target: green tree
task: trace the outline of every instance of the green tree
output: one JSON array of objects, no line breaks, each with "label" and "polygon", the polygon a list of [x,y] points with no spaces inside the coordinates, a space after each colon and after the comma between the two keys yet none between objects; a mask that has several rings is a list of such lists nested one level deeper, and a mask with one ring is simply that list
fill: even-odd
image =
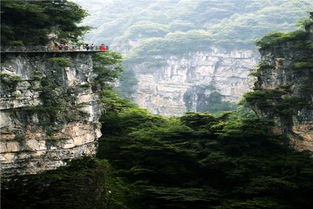
[{"label": "green tree", "polygon": [[123,70],[122,65],[122,58],[121,54],[111,51],[107,51],[109,52],[100,52],[93,55],[93,69],[94,77],[93,88],[98,90],[105,89],[110,89],[113,87],[113,83],[119,78]]},{"label": "green tree", "polygon": [[59,39],[64,39],[68,41],[78,41],[78,38],[84,34],[89,28],[85,26],[78,26],[77,24],[81,22],[87,15],[86,11],[76,4],[67,0],[61,1],[24,1],[20,0],[16,1],[5,0],[1,2],[1,45],[44,45],[48,43],[48,35],[52,33],[56,34]]}]

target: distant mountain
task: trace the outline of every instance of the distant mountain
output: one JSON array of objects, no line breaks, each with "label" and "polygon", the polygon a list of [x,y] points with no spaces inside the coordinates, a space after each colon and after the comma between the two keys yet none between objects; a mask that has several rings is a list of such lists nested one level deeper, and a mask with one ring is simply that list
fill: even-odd
[{"label": "distant mountain", "polygon": [[104,43],[110,45],[110,48],[125,55],[125,71],[124,78],[120,83],[119,90],[122,95],[131,99],[141,107],[149,109],[152,113],[170,116],[175,115],[181,115],[188,111],[201,112],[219,112],[233,109],[244,93],[251,89],[249,73],[257,64],[259,57],[254,41],[273,31],[288,31],[296,29],[295,22],[308,17],[308,11],[313,11],[313,0],[109,0],[76,0],[80,5],[89,10],[90,16],[85,20],[85,24],[95,27],[86,37],[86,41],[97,44]]},{"label": "distant mountain", "polygon": [[185,51],[205,49],[209,45],[216,44],[228,47],[251,47],[252,41],[261,37],[265,34],[274,30],[289,31],[294,29],[294,23],[298,20],[307,16],[307,11],[313,8],[313,2],[309,0],[215,0],[105,0],[73,0],[89,11],[90,15],[85,21],[85,23],[95,28],[86,36],[86,40],[99,44],[102,43],[107,43],[117,50],[126,53],[131,53],[136,56],[155,55],[160,53],[184,53]]}]

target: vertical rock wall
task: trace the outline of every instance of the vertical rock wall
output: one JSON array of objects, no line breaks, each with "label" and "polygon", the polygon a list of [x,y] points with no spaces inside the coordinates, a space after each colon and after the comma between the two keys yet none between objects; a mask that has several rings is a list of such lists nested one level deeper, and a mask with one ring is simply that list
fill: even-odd
[{"label": "vertical rock wall", "polygon": [[91,54],[80,52],[73,53],[2,53],[0,96],[0,140],[1,146],[0,157],[2,172],[4,176],[28,174],[33,174],[53,169],[66,164],[68,160],[86,155],[91,155],[95,153],[97,140],[101,135],[99,122],[100,110],[97,96],[91,90],[91,80],[93,64]]},{"label": "vertical rock wall", "polygon": [[153,113],[169,116],[176,115],[181,115],[188,111],[201,111],[210,105],[210,99],[211,95],[217,93],[221,95],[223,101],[237,102],[245,91],[246,93],[249,89],[249,80],[248,76],[251,70],[255,67],[258,54],[251,50],[227,50],[219,48],[211,48],[207,51],[192,53],[181,56],[164,56],[155,58],[155,60],[162,60],[161,64],[156,61],[146,62],[129,66],[135,73],[138,82],[133,97],[135,103],[144,108],[148,109]]},{"label": "vertical rock wall", "polygon": [[291,141],[291,143],[296,149],[313,151],[313,61],[313,23],[305,32],[300,32],[290,38],[286,38],[266,46],[263,46],[260,51],[262,56],[261,63],[257,72],[257,81],[255,84],[255,90],[247,97],[247,101],[254,106],[255,111],[260,115],[274,120],[276,124],[274,131],[279,134],[287,135]]}]

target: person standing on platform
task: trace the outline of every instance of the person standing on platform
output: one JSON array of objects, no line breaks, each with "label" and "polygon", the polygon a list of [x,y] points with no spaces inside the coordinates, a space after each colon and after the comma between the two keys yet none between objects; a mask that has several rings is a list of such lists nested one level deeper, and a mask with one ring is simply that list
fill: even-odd
[{"label": "person standing on platform", "polygon": [[89,45],[90,44],[85,44],[85,48],[88,52],[90,47]]},{"label": "person standing on platform", "polygon": [[101,44],[100,49],[99,47],[100,51],[106,51],[106,48],[104,44]]}]

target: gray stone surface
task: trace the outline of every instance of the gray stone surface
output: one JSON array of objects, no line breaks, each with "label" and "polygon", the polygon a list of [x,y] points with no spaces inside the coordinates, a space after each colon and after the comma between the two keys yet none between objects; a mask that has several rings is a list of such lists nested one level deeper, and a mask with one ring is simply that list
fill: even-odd
[{"label": "gray stone surface", "polygon": [[[2,81],[0,87],[0,158],[2,173],[3,177],[15,175],[33,174],[48,170],[54,169],[65,164],[69,160],[87,155],[94,155],[96,150],[97,139],[101,136],[99,118],[101,114],[97,95],[91,90],[92,70],[93,65],[91,55],[87,53],[74,53],[70,54],[48,53],[25,54],[19,53],[13,54],[3,54],[2,60],[1,71]],[[68,67],[62,67],[52,62],[50,58],[56,57],[61,56],[68,58],[70,62]],[[48,91],[48,98],[43,97]],[[61,109],[53,110],[56,106]],[[14,83],[13,78],[19,80]]]},{"label": "gray stone surface", "polygon": [[[152,66],[144,62],[140,64],[129,66],[135,73],[138,83],[133,96],[135,102],[141,107],[149,109],[153,113],[168,116],[181,115],[188,111],[201,111],[196,106],[200,106],[198,100],[198,96],[207,96],[214,92],[220,93],[225,101],[238,102],[243,94],[249,90],[253,83],[248,76],[251,70],[255,67],[258,57],[258,53],[251,50],[229,50],[211,47],[206,51],[191,53],[181,56],[160,56],[155,58],[161,60],[165,60],[166,64],[158,66]],[[193,92],[187,101],[183,98]],[[202,95],[196,94],[200,91]]]},{"label": "gray stone surface", "polygon": [[[313,52],[312,48],[307,48],[303,47],[303,43],[307,43],[308,40],[297,40],[293,41],[286,41],[260,50],[262,63],[266,64],[268,67],[259,70],[259,74],[257,82],[255,84],[255,88],[264,91],[268,91],[275,90],[280,92],[281,96],[272,99],[268,106],[263,107],[256,105],[254,108],[259,115],[275,120],[276,125],[274,131],[279,134],[287,135],[291,142],[291,143],[296,149],[301,151],[306,150],[313,151],[313,72],[313,68],[309,66],[297,68],[295,64],[301,64],[301,62],[313,63]],[[286,99],[294,98],[301,101],[302,104],[292,103],[282,103]],[[311,29],[307,29],[310,33],[309,38],[313,35],[312,25]]]}]

